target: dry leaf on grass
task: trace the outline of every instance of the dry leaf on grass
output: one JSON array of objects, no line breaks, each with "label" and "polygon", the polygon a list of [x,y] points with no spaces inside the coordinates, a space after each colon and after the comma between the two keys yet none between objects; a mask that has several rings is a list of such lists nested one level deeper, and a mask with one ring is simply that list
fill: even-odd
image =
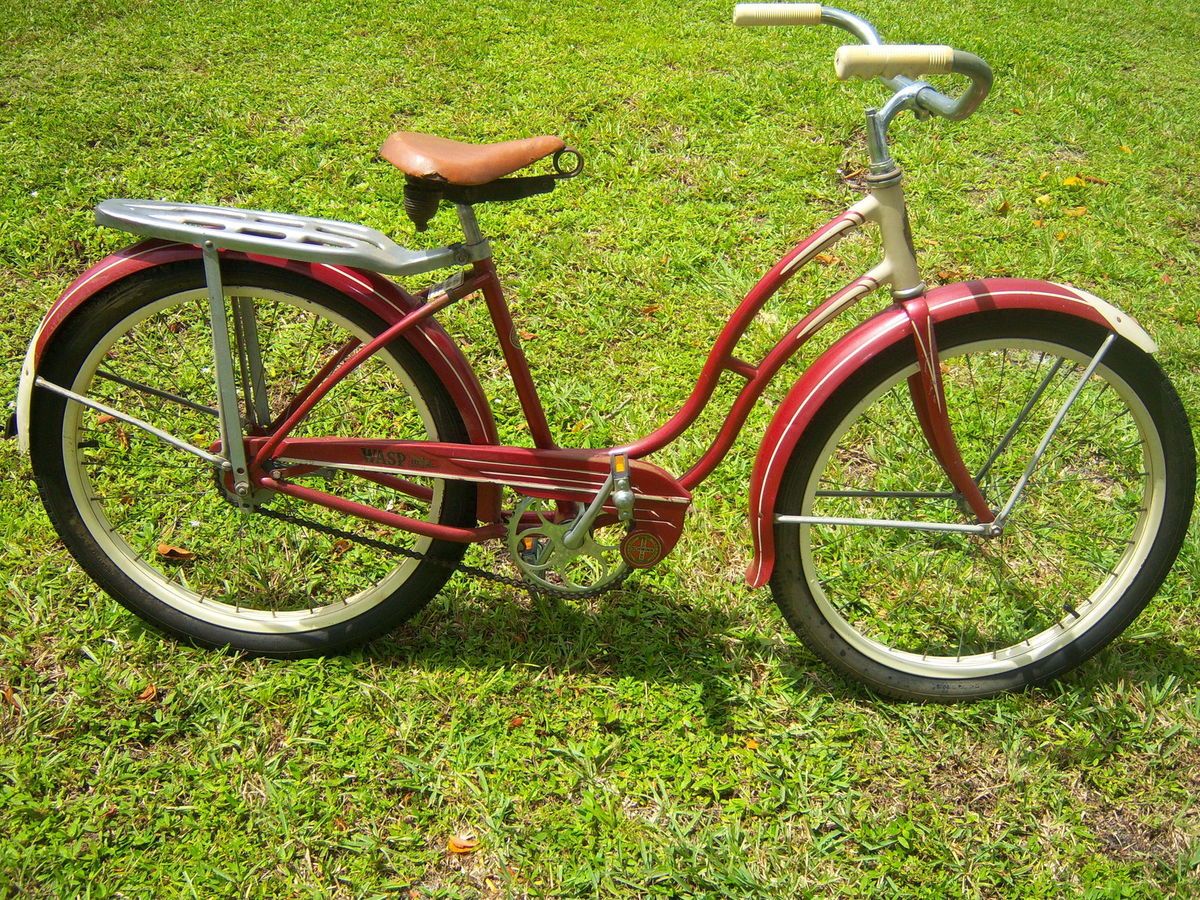
[{"label": "dry leaf on grass", "polygon": [[181,561],[193,560],[196,554],[184,548],[164,543],[159,543],[157,547],[157,552],[159,556],[166,560]]},{"label": "dry leaf on grass", "polygon": [[157,688],[153,683],[149,683],[137,696],[137,700],[141,702],[152,702],[157,698],[158,694]]},{"label": "dry leaf on grass", "polygon": [[458,835],[452,835],[448,842],[448,849],[451,853],[464,854],[474,852],[477,848],[478,844],[478,840],[472,836]]}]

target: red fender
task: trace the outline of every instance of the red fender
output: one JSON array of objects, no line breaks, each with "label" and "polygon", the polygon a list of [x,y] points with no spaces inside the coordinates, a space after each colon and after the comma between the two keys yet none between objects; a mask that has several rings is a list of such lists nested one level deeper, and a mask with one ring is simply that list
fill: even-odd
[{"label": "red fender", "polygon": [[[846,334],[816,360],[791,389],[767,429],[753,469],[750,496],[750,521],[755,553],[745,576],[750,587],[760,587],[770,579],[775,561],[774,531],[773,526],[777,495],[786,465],[817,411],[854,372],[897,343],[912,340],[910,319],[899,304],[885,309]],[[937,324],[977,312],[1007,309],[1045,310],[1075,316],[1113,330],[1148,352],[1157,350],[1152,340],[1132,318],[1104,301],[1076,288],[1044,282],[1018,279],[991,279],[945,285],[925,294],[931,320]]]},{"label": "red fender", "polygon": [[[106,288],[141,271],[181,260],[201,260],[201,249],[193,245],[152,239],[127,247],[105,258],[75,279],[45,315],[29,347],[22,373],[18,410],[22,443],[27,432],[25,425],[32,386],[44,350],[74,311]],[[463,418],[472,444],[498,444],[498,436],[490,408],[476,374],[451,337],[433,319],[426,319],[403,335],[446,386]],[[232,251],[221,251],[222,259],[246,260],[296,272],[321,283],[353,299],[391,325],[406,314],[421,305],[421,301],[378,273],[342,266],[298,261]],[[498,492],[485,484],[479,492],[479,516],[485,521],[498,521]]]}]

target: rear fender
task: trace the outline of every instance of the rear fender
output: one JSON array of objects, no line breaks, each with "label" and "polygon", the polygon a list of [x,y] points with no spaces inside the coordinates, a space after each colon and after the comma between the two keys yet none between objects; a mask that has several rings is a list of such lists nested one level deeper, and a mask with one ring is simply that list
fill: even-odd
[{"label": "rear fender", "polygon": [[[74,312],[105,289],[145,269],[185,260],[201,260],[201,250],[193,245],[153,239],[139,243],[112,254],[79,276],[50,308],[39,325],[27,349],[18,390],[17,407],[18,438],[21,451],[28,452],[28,421],[33,385],[44,352]],[[447,388],[464,420],[471,443],[498,444],[496,427],[478,377],[454,341],[435,320],[427,318],[403,334]],[[298,261],[224,250],[220,257],[230,260],[246,260],[296,272],[330,287],[357,302],[391,325],[422,304],[420,300],[377,273],[343,266]],[[479,517],[484,521],[499,520],[499,493],[494,486],[483,485],[479,492]]]},{"label": "rear fender", "polygon": [[[769,580],[775,563],[774,520],[777,496],[787,463],[822,404],[856,371],[899,342],[912,340],[910,321],[902,307],[892,305],[843,336],[810,366],[789,392],[766,431],[752,472],[749,515],[755,554],[745,576],[750,587],[760,587]],[[1114,331],[1148,353],[1158,349],[1147,333],[1128,314],[1080,289],[1046,282],[1017,279],[991,279],[944,285],[925,294],[934,325],[975,313],[992,310],[1023,309],[1058,312],[1092,322]]]}]

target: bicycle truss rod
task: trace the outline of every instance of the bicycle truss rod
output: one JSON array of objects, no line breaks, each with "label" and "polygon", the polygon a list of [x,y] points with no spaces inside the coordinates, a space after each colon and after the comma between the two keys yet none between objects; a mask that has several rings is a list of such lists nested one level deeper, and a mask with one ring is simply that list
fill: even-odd
[{"label": "bicycle truss rod", "polygon": [[774,523],[783,524],[853,526],[921,531],[961,533],[966,534],[988,535],[995,531],[990,524],[961,524],[899,520],[790,515],[779,514],[774,517]]},{"label": "bicycle truss rod", "polygon": [[1004,506],[995,519],[1002,525],[1011,513],[1032,476],[1034,471],[1069,411],[1100,364],[1106,353],[1118,336],[1111,332],[1092,359],[1047,430]]},{"label": "bicycle truss rod", "polygon": [[230,463],[224,459],[203,449],[190,444],[149,423],[111,407],[78,394],[38,376],[35,381],[36,385],[80,404],[138,428],[183,451],[198,457],[211,464],[223,469],[231,468]]}]

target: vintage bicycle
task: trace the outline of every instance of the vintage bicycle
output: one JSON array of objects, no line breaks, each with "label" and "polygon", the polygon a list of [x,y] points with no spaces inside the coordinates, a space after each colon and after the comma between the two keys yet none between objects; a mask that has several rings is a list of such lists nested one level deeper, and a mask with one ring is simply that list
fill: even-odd
[{"label": "vintage bicycle", "polygon": [[[481,146],[403,131],[388,138],[380,154],[406,174],[405,210],[420,231],[444,202],[457,209],[463,242],[413,251],[364,226],[299,216],[149,201],[107,200],[97,207],[97,222],[145,237],[81,274],[50,309],[30,343],[18,395],[18,426],[52,522],[78,563],[112,596],[159,629],[204,645],[284,658],[345,650],[387,632],[422,608],[458,569],[547,592],[583,598],[617,586],[629,572],[661,562],[679,541],[692,494],[728,452],[756,401],[787,360],[837,316],[886,286],[892,302],[833,342],[790,388],[764,435],[747,492],[753,555],[746,577],[751,588],[767,584],[793,630],[830,665],[893,697],[953,699],[1017,689],[1067,672],[1121,633],[1160,587],[1184,540],[1196,486],[1191,432],[1177,394],[1151,355],[1156,345],[1135,320],[1084,290],[1035,280],[985,279],[926,289],[914,257],[900,169],[889,151],[889,126],[899,113],[965,120],[988,95],[993,73],[980,57],[944,46],[883,45],[874,27],[855,14],[816,4],[749,4],[735,8],[737,25],[831,25],[861,41],[836,51],[838,78],[879,78],[893,92],[881,107],[866,110],[869,194],[788,251],[728,317],[683,408],[653,433],[621,446],[591,450],[559,448],[552,435],[474,207],[544,194],[581,170],[582,156],[550,135]],[[882,261],[813,308],[756,364],[734,354],[740,338],[782,285],[833,243],[871,223],[881,234]],[[483,295],[533,446],[502,446],[480,380],[434,314],[473,295]],[[692,426],[722,377],[744,381],[712,445],[678,477],[647,460]],[[461,564],[468,543],[503,540],[520,579]],[[454,275],[412,294],[385,276],[414,276],[450,267]],[[919,78],[936,74],[965,76],[969,86],[952,98]],[[552,172],[514,174],[547,158]]]}]

